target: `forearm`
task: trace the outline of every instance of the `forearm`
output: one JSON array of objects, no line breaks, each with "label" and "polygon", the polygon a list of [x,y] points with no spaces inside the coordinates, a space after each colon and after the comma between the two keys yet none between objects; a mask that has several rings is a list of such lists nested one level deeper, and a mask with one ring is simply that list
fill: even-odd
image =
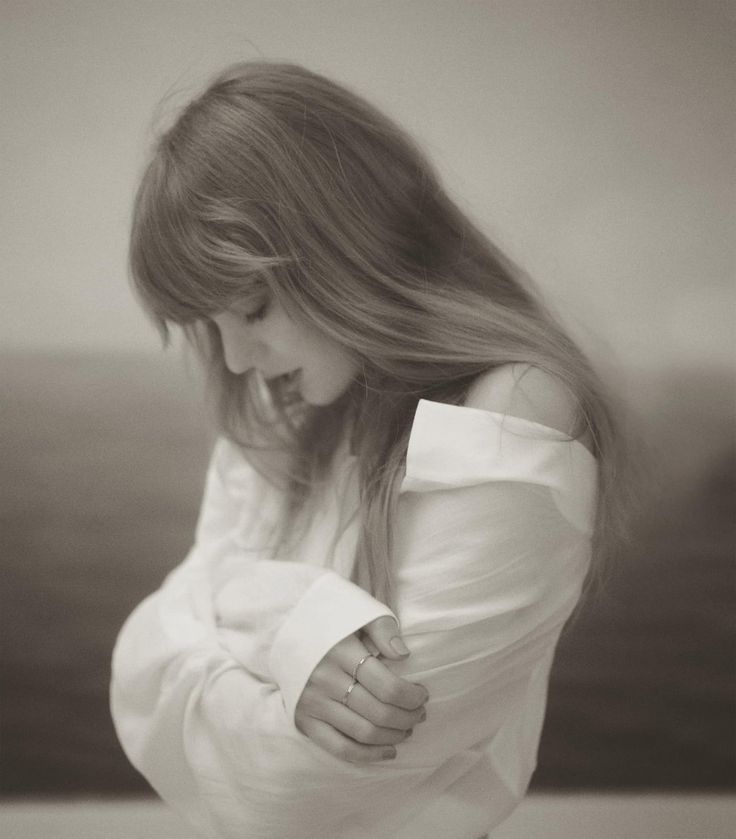
[{"label": "forearm", "polygon": [[[113,717],[121,741],[132,763],[141,771],[158,793],[205,836],[303,837],[305,824],[314,825],[315,835],[360,836],[358,819],[364,792],[370,787],[364,806],[370,808],[378,795],[385,803],[397,793],[393,778],[379,767],[367,768],[345,763],[322,751],[295,728],[285,709],[282,694],[275,685],[256,678],[230,656],[218,641],[216,627],[190,625],[179,638],[173,637],[170,618],[178,593],[170,588],[145,600],[126,623],[114,652],[111,700]],[[402,789],[422,782],[422,773],[410,772]],[[345,821],[351,822],[351,833],[346,831]]]},{"label": "forearm", "polygon": [[[345,836],[340,820],[355,817],[362,798],[356,793],[367,780],[387,785],[384,801],[390,792],[387,775],[333,758],[296,729],[280,688],[271,676],[252,672],[244,663],[261,646],[254,633],[219,624],[207,572],[194,549],[186,561],[169,576],[164,585],[133,612],[121,631],[114,653],[111,704],[114,722],[126,754],[157,792],[206,836],[303,837],[303,825],[319,815],[314,832]],[[277,572],[294,575],[292,588],[281,586],[280,596],[291,603],[281,623],[276,622],[278,641],[271,652],[287,651],[294,638],[303,641],[282,665],[286,667],[311,651],[319,658],[344,633],[359,629],[368,615],[389,613],[385,607],[345,580],[330,584],[334,574],[323,572],[304,576],[301,566],[285,562]],[[332,621],[330,602],[338,590],[349,595],[339,606]],[[252,600],[242,603],[241,616],[259,612]],[[312,625],[310,615],[324,618],[321,629]],[[268,576],[273,567],[266,563],[259,569]]]}]

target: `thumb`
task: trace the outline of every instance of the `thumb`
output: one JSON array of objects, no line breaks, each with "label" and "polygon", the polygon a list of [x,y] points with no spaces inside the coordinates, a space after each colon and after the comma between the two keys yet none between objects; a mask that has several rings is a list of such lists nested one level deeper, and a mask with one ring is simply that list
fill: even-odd
[{"label": "thumb", "polygon": [[410,652],[399,635],[399,628],[395,619],[390,616],[382,616],[367,624],[363,629],[364,633],[369,637],[383,656],[392,659],[402,659],[407,657]]}]

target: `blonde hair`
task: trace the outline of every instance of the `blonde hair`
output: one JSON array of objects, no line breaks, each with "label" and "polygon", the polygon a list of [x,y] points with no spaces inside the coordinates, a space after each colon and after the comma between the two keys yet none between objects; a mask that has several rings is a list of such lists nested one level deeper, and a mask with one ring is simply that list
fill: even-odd
[{"label": "blonde hair", "polygon": [[[136,196],[130,248],[131,275],[140,297],[167,342],[169,323],[179,323],[208,366],[221,430],[241,447],[257,468],[285,489],[280,545],[295,537],[299,517],[304,525],[347,426],[359,466],[361,520],[354,579],[381,600],[391,604],[391,529],[413,416],[420,397],[460,405],[477,375],[511,361],[535,365],[558,377],[574,395],[578,409],[575,437],[589,429],[600,471],[593,553],[600,568],[623,534],[626,489],[622,443],[609,399],[583,354],[544,307],[528,280],[450,200],[428,160],[406,133],[362,98],[320,75],[293,64],[248,61],[225,70],[190,104],[158,141]],[[236,303],[249,302],[265,285],[286,310],[346,348],[361,371],[345,393],[330,406],[306,406],[284,381],[265,384],[254,371],[236,377],[226,368],[218,329],[207,317]]]}]

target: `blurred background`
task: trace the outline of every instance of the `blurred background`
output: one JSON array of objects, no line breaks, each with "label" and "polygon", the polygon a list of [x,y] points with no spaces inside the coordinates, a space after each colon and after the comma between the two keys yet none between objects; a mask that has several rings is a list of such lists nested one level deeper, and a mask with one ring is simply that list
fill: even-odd
[{"label": "blurred background", "polygon": [[6,797],[147,795],[147,785],[127,763],[115,740],[107,707],[109,659],[116,632],[127,614],[182,559],[191,541],[210,443],[199,383],[176,348],[165,355],[129,291],[125,263],[130,204],[154,132],[211,74],[234,60],[261,57],[299,62],[349,85],[386,110],[419,139],[460,204],[532,275],[555,310],[621,396],[650,481],[637,513],[633,544],[611,571],[609,584],[563,635],[554,669],[534,791],[735,792],[734,753],[734,383],[733,120],[736,17],[732,3],[713,0],[398,0],[140,0],[4,0],[0,3],[3,121],[2,304],[0,308],[0,435],[2,763],[0,793]]}]

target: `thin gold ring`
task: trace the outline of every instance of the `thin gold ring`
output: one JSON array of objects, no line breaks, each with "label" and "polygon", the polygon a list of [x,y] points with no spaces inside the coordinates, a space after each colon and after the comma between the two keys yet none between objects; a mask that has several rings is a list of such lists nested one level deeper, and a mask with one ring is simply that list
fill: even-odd
[{"label": "thin gold ring", "polygon": [[367,653],[369,654],[364,655],[360,660],[355,666],[352,673],[352,678],[357,681],[357,675],[359,667],[370,657],[375,655],[371,653]]},{"label": "thin gold ring", "polygon": [[353,678],[352,682],[347,689],[342,699],[342,705],[348,706],[349,697],[352,691],[357,683],[357,679]]}]

